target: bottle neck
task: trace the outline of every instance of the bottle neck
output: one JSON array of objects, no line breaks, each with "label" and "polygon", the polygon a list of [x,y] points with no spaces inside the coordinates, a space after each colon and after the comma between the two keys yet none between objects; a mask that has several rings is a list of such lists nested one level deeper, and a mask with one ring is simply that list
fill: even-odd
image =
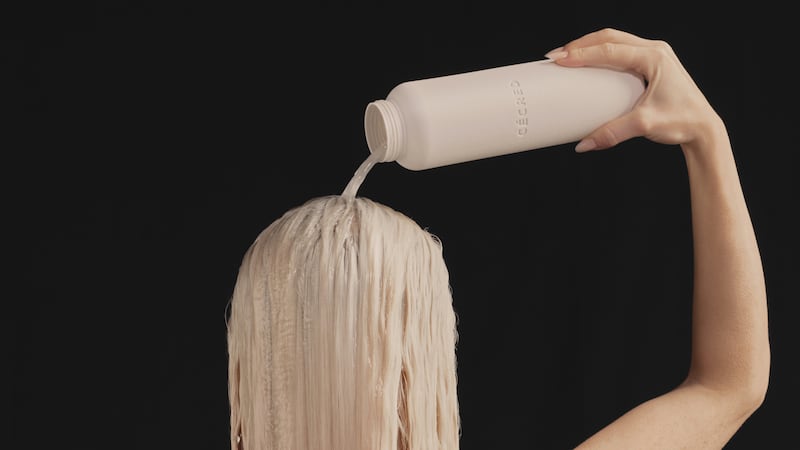
[{"label": "bottle neck", "polygon": [[379,162],[389,162],[394,161],[400,156],[404,143],[404,138],[402,118],[396,105],[389,100],[377,100],[368,104],[365,113],[364,124],[367,143],[371,153],[379,155]]}]

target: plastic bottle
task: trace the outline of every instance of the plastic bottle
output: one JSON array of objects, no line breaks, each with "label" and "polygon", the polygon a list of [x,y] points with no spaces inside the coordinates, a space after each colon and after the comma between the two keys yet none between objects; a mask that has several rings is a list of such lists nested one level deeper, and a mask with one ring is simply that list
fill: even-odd
[{"label": "plastic bottle", "polygon": [[549,59],[401,83],[391,90],[385,100],[376,100],[367,105],[364,121],[366,138],[372,156],[381,162],[396,161],[409,170],[420,170],[578,141],[598,127],[630,110],[644,91],[644,81],[635,74],[605,68],[591,67],[571,68],[560,66]]}]

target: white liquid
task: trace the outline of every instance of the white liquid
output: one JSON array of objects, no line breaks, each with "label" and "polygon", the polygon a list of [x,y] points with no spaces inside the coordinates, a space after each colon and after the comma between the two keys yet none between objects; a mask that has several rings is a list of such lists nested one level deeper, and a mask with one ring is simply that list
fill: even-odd
[{"label": "white liquid", "polygon": [[371,169],[380,159],[380,155],[374,152],[369,154],[369,156],[359,167],[341,195],[343,197],[347,199],[354,199],[358,191],[366,176]]}]

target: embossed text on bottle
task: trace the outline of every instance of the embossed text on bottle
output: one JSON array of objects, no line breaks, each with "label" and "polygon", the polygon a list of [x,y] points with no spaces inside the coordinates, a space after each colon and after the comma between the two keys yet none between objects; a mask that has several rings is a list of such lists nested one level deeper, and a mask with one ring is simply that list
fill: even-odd
[{"label": "embossed text on bottle", "polygon": [[514,121],[516,129],[516,135],[519,137],[526,135],[528,131],[528,113],[525,94],[520,82],[517,80],[512,80],[509,84],[510,87],[514,96],[514,104],[515,110]]}]

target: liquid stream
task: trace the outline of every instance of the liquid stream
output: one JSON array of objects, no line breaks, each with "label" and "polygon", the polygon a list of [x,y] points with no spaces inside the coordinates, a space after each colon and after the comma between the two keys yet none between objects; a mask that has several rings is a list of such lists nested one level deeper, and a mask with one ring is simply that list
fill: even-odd
[{"label": "liquid stream", "polygon": [[354,199],[367,174],[371,169],[379,160],[380,156],[375,153],[371,153],[367,159],[360,165],[341,195],[344,199]]}]

